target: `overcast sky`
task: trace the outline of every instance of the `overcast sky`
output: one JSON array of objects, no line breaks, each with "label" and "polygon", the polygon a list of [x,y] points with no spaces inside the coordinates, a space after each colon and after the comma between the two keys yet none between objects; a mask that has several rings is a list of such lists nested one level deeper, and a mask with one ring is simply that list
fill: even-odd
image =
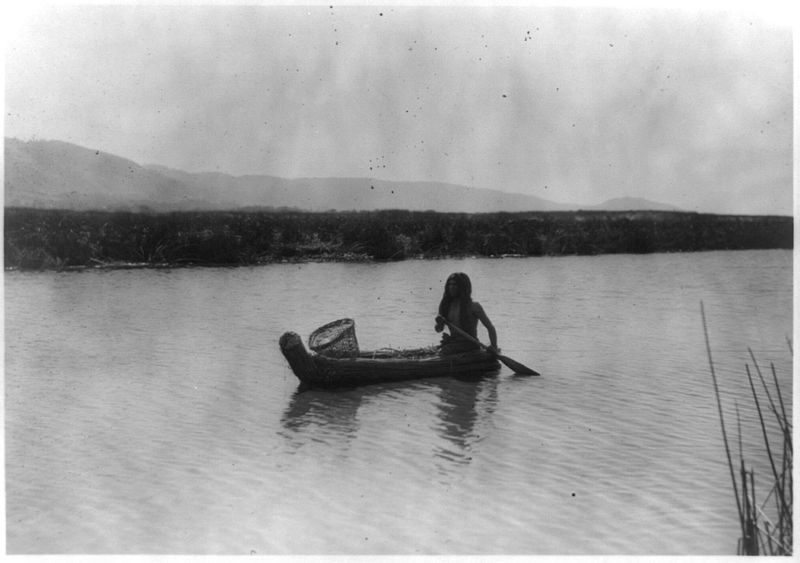
[{"label": "overcast sky", "polygon": [[535,195],[559,202],[592,204],[620,196],[642,197],[692,210],[727,213],[792,213],[792,28],[773,13],[734,11],[564,7],[344,6],[161,6],[143,4],[131,6],[69,6],[29,9],[15,15],[6,34],[5,135],[25,139],[58,139],[123,156],[142,164],[154,163],[185,170],[301,177],[371,177],[389,180],[432,180]]}]

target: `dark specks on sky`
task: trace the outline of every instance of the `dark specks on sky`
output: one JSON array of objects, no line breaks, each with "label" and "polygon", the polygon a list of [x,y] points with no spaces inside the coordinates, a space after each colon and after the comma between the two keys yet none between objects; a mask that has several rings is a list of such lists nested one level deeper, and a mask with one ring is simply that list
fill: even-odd
[{"label": "dark specks on sky", "polygon": [[6,135],[21,138],[52,138],[101,149],[136,161],[192,171],[219,170],[233,174],[266,174],[288,177],[369,177],[387,180],[438,181],[536,195],[563,202],[597,203],[615,197],[644,197],[690,210],[747,213],[792,213],[792,33],[783,14],[700,9],[660,10],[584,7],[394,6],[390,8],[327,4],[312,6],[160,6],[144,4],[41,7],[21,12],[11,24],[6,53]]}]

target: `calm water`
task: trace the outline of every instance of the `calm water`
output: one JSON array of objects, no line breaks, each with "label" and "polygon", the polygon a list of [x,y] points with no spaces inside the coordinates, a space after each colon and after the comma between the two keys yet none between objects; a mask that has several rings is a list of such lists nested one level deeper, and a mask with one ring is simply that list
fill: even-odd
[{"label": "calm water", "polygon": [[[5,274],[7,550],[11,553],[418,554],[733,554],[739,532],[703,339],[700,304],[703,299],[730,432],[735,435],[735,402],[741,411],[745,457],[756,466],[756,483],[767,487],[768,466],[744,368],[750,346],[764,369],[774,362],[787,403],[792,391],[792,361],[786,339],[792,336],[792,253],[785,250],[668,255],[418,261],[387,264],[313,264],[234,269]],[[542,372],[542,377],[519,377],[507,370],[473,383],[447,378],[338,391],[301,392],[276,344],[281,333],[291,329],[306,337],[315,327],[344,316],[355,318],[361,349],[426,346],[437,341],[433,319],[446,276],[453,271],[466,271],[473,279],[474,293],[496,325],[503,353]]]}]

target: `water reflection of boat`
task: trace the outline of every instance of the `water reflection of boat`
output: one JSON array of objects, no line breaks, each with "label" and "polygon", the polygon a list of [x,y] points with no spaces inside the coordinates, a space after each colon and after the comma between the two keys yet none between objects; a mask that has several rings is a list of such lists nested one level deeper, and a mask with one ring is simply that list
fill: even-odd
[{"label": "water reflection of boat", "polygon": [[281,420],[281,424],[284,430],[282,434],[293,446],[298,447],[310,441],[316,442],[335,443],[341,446],[349,443],[355,438],[360,427],[358,412],[366,400],[381,395],[391,395],[397,384],[387,384],[335,389],[319,389],[301,384],[293,394]]},{"label": "water reflection of boat", "polygon": [[436,409],[432,412],[424,405],[417,412],[429,412],[433,418],[429,423],[421,421],[421,425],[433,430],[438,439],[430,442],[433,457],[450,462],[441,470],[448,471],[451,463],[459,465],[470,463],[475,452],[475,445],[486,430],[497,404],[497,377],[493,374],[479,376],[447,377],[426,379],[410,383],[388,383],[332,390],[300,387],[294,392],[281,420],[283,435],[295,448],[311,441],[346,444],[355,439],[360,429],[359,411],[366,403],[391,417],[393,412],[405,412],[407,402],[411,400],[431,401],[431,391],[436,398],[430,406]]},{"label": "water reflection of boat", "polygon": [[299,431],[305,428],[314,426],[325,427],[327,431],[345,436],[354,436],[358,427],[356,416],[363,399],[363,394],[346,392],[334,393],[301,387],[294,394],[282,418],[282,425],[286,430]]},{"label": "water reflection of boat", "polygon": [[482,350],[460,354],[442,355],[436,347],[403,351],[385,350],[370,352],[359,352],[353,355],[337,357],[307,352],[300,336],[292,332],[286,332],[280,339],[280,348],[298,379],[306,385],[320,387],[345,387],[377,383],[447,376],[474,376],[498,371],[501,365],[495,356]]}]

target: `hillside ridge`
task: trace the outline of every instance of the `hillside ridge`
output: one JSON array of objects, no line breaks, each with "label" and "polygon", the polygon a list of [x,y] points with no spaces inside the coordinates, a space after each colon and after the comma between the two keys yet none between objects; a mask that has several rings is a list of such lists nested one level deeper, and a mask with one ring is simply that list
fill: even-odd
[{"label": "hillside ridge", "polygon": [[90,210],[213,211],[253,208],[290,208],[307,211],[369,211],[385,209],[402,209],[414,211],[461,212],[466,213],[516,211],[627,210],[680,211],[675,207],[638,198],[617,198],[599,205],[568,205],[529,195],[441,182],[380,180],[372,178],[327,178],[323,177],[285,178],[269,175],[234,175],[221,172],[189,172],[160,165],[142,165],[124,157],[58,140],[40,140],[24,141],[5,137],[5,206],[47,209]]}]

